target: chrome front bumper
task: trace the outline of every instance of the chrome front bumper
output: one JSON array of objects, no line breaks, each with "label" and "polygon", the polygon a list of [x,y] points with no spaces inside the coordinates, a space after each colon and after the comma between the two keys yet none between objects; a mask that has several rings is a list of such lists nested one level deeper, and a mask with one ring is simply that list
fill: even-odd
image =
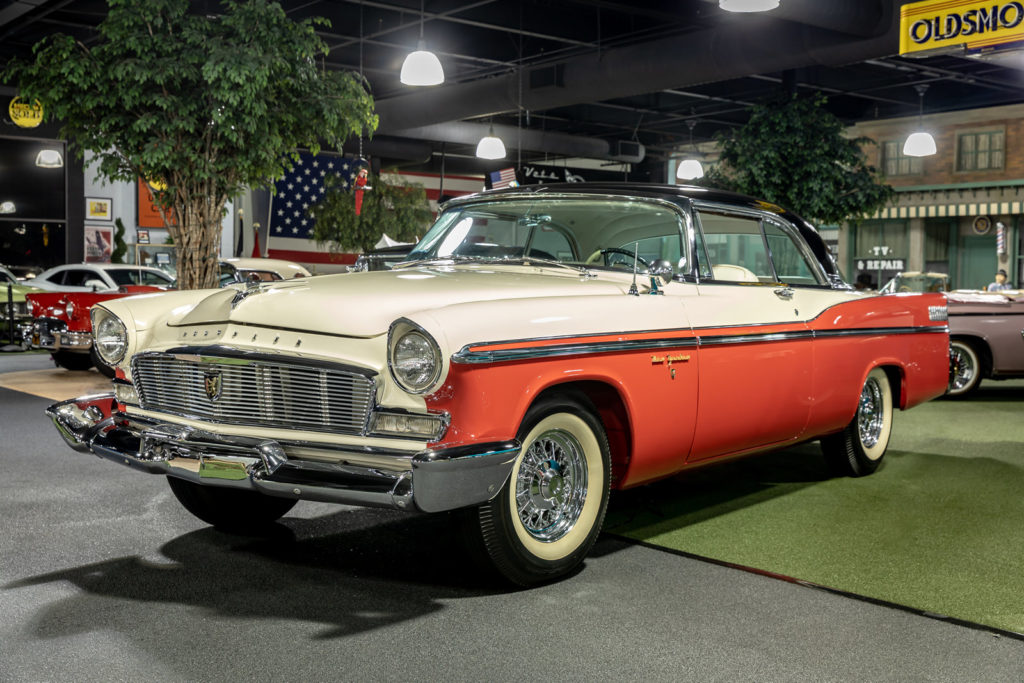
[{"label": "chrome front bumper", "polygon": [[59,351],[63,350],[85,352],[89,351],[92,345],[92,332],[70,331],[66,329],[67,325],[62,321],[49,319],[35,321],[29,326],[22,328],[23,337],[32,348]]},{"label": "chrome front bumper", "polygon": [[[350,448],[353,459],[375,453],[392,459],[388,468],[288,458],[289,442],[221,435],[172,423],[164,423],[117,412],[113,393],[68,400],[50,406],[46,412],[65,441],[73,450],[90,453],[144,472],[178,477],[203,485],[248,489],[279,497],[426,512],[436,512],[481,504],[493,498],[507,481],[521,446],[517,441],[479,444],[411,453]],[[322,447],[344,461],[345,447]]]}]

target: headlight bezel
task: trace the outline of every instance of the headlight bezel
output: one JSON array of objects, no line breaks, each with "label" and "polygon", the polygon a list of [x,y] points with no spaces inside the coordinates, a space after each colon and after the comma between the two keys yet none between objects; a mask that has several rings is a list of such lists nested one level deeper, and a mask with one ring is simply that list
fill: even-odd
[{"label": "headlight bezel", "polygon": [[[93,346],[102,360],[110,365],[114,365],[124,360],[128,347],[127,327],[121,319],[109,311],[98,306],[94,306],[90,313],[93,335]],[[107,354],[107,348],[102,340],[103,328],[105,323],[115,323],[120,337],[120,346],[117,353]]]},{"label": "headlight bezel", "polygon": [[[388,333],[387,348],[387,364],[391,376],[398,386],[408,393],[416,395],[422,395],[430,393],[435,389],[442,376],[444,365],[444,359],[439,345],[433,336],[421,326],[405,318],[401,318],[392,323]],[[427,380],[419,383],[410,382],[408,378],[402,375],[402,369],[396,366],[396,352],[401,341],[411,335],[417,335],[427,342],[434,366]]]}]

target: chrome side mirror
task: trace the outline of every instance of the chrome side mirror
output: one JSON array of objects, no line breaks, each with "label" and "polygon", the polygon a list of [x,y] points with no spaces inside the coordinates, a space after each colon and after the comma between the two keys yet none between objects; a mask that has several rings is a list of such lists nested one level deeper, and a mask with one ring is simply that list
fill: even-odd
[{"label": "chrome side mirror", "polygon": [[652,263],[648,271],[648,275],[660,277],[666,283],[671,280],[673,273],[673,268],[670,261],[663,259],[658,259]]}]

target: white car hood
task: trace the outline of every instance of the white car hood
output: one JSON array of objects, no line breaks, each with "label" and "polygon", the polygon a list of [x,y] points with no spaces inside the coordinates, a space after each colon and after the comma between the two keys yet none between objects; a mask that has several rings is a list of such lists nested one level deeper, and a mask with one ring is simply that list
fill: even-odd
[{"label": "white car hood", "polygon": [[409,268],[397,270],[331,275],[266,285],[242,298],[235,287],[217,291],[167,321],[173,326],[226,322],[232,322],[355,337],[370,337],[386,333],[393,320],[420,312],[463,303],[542,297],[563,297],[625,294],[630,282],[617,273],[609,277],[585,278],[567,269],[553,268],[464,265],[457,267]]}]

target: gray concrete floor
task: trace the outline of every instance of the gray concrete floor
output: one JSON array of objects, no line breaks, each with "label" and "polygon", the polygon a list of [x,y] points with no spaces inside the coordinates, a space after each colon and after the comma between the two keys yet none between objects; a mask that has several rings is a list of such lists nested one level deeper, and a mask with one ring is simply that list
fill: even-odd
[{"label": "gray concrete floor", "polygon": [[[487,580],[466,560],[447,518],[300,502],[270,538],[235,538],[205,526],[179,507],[162,478],[139,473],[67,449],[42,413],[49,400],[0,388],[0,681],[473,680],[871,681],[1019,681],[1024,679],[1024,642],[603,537],[580,573],[560,583],[527,591],[510,591]],[[51,367],[46,356],[0,356],[0,372]]]}]

